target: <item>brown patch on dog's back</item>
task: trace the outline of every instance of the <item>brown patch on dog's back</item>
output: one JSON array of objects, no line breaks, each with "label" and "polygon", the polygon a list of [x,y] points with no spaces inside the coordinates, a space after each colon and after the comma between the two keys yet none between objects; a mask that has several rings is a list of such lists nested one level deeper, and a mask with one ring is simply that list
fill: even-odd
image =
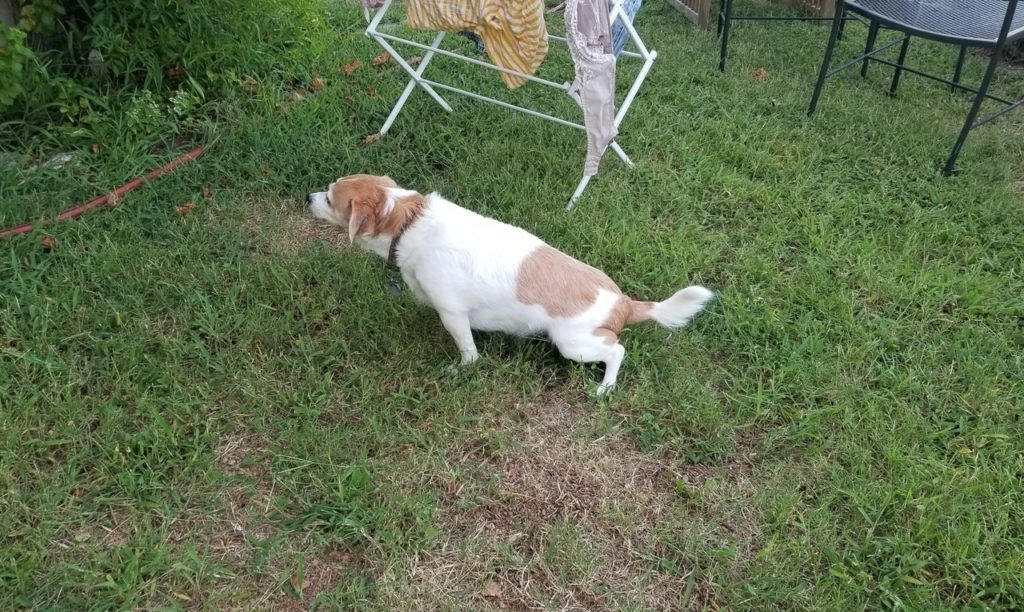
[{"label": "brown patch on dog's back", "polygon": [[551,317],[570,317],[581,313],[594,304],[600,288],[621,295],[621,291],[609,277],[599,270],[581,262],[547,245],[542,245],[528,255],[518,271],[516,293],[518,300],[527,305],[540,304]]}]

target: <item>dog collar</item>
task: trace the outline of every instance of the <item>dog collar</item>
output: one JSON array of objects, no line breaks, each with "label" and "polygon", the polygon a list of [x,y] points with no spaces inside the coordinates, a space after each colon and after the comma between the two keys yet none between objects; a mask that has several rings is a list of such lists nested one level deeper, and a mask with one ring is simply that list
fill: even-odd
[{"label": "dog collar", "polygon": [[388,254],[387,265],[398,270],[397,259],[397,250],[399,241],[406,231],[416,219],[416,216],[410,215],[409,217],[398,230],[391,240]]}]

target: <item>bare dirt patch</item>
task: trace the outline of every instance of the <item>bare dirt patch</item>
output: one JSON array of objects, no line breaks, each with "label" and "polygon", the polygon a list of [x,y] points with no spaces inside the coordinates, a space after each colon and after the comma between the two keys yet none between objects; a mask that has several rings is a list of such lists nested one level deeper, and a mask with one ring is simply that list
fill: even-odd
[{"label": "bare dirt patch", "polygon": [[244,475],[259,479],[265,476],[265,470],[260,460],[267,450],[259,436],[248,434],[234,434],[225,437],[216,451],[216,465],[222,471],[233,476]]}]

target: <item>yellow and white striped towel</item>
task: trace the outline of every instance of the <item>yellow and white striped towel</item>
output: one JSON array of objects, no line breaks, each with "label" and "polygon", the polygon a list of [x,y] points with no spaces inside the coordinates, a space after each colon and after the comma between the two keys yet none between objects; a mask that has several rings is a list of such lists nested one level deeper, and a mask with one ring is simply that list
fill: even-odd
[{"label": "yellow and white striped towel", "polygon": [[[547,32],[544,20],[544,0],[405,0],[410,28],[421,30],[472,31],[482,39],[486,52],[495,65],[529,75],[533,75],[546,56],[548,48]],[[514,90],[526,82],[524,78],[501,71],[501,78],[509,88]]]}]

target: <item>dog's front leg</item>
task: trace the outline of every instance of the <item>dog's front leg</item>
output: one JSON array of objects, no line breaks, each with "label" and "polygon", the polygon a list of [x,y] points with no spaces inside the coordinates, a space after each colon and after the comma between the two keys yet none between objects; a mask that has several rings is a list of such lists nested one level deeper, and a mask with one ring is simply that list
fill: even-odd
[{"label": "dog's front leg", "polygon": [[440,315],[443,325],[452,336],[461,354],[461,366],[469,365],[478,359],[479,355],[472,335],[470,323],[468,315],[464,313],[441,312]]}]

